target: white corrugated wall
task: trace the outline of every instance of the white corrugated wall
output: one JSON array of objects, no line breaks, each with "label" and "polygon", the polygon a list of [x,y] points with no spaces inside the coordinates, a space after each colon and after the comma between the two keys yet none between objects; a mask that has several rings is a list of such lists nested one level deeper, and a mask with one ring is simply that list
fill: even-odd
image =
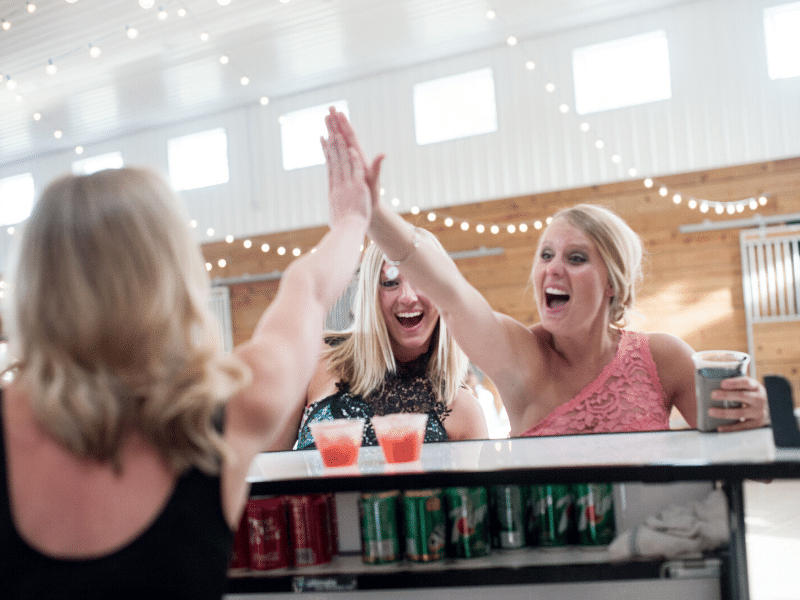
[{"label": "white corrugated wall", "polygon": [[[772,82],[767,76],[762,9],[780,2],[761,0],[707,0],[687,3],[639,17],[617,20],[462,56],[345,83],[196,120],[189,121],[92,146],[91,155],[120,149],[127,164],[148,164],[166,173],[166,143],[172,137],[222,126],[229,132],[231,183],[183,193],[190,214],[198,223],[198,242],[220,239],[229,234],[238,237],[318,225],[326,221],[325,170],[322,166],[283,172],[278,117],[285,112],[346,98],[352,119],[368,154],[387,153],[382,179],[388,198],[399,197],[403,212],[411,207],[434,208],[628,179],[627,168],[636,166],[640,178],[800,155],[800,77]],[[571,74],[572,48],[652,31],[666,29],[670,51],[673,99],[581,117],[557,110],[560,103],[574,105]],[[420,147],[415,144],[412,97],[414,83],[486,67],[494,69],[499,128],[496,133]],[[55,175],[69,169],[74,153],[32,159],[12,169],[0,170],[0,178],[31,171],[39,187]],[[10,236],[0,231],[0,269],[4,266]],[[583,119],[592,126],[587,134],[578,126]],[[593,144],[599,136],[606,144],[601,152]],[[555,93],[544,91],[547,82],[555,83]],[[537,68],[531,72],[524,64],[533,59]],[[615,152],[623,158],[618,165],[610,160]],[[211,238],[204,233],[210,226],[215,232]]]}]

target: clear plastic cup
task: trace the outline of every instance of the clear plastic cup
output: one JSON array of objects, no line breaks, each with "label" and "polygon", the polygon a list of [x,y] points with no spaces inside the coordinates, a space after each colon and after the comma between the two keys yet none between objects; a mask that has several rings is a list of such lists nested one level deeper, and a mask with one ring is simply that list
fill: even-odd
[{"label": "clear plastic cup", "polygon": [[701,431],[715,431],[719,426],[735,423],[736,420],[724,419],[712,417],[708,414],[708,409],[713,406],[719,408],[738,408],[741,403],[717,401],[711,399],[711,391],[719,389],[722,379],[747,375],[750,358],[748,354],[735,351],[719,350],[695,352],[692,356],[695,367],[695,375],[697,410],[697,429]]},{"label": "clear plastic cup", "polygon": [[311,422],[309,425],[316,447],[320,452],[325,467],[342,467],[356,464],[362,442],[362,435],[365,422],[364,418],[355,418],[351,419],[339,419]]},{"label": "clear plastic cup", "polygon": [[428,415],[415,413],[398,413],[389,415],[372,417],[371,421],[378,441],[381,447],[387,463],[403,463],[419,461],[427,423]]}]

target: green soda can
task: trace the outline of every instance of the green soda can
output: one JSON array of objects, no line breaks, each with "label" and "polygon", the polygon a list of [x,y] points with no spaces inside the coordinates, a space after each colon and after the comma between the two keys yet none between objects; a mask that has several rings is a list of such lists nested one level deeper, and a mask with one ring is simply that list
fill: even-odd
[{"label": "green soda can", "polygon": [[490,552],[490,534],[488,496],[486,487],[452,487],[444,489],[445,504],[447,515],[448,536],[446,543],[446,551],[448,556],[454,558],[470,558],[484,556]]},{"label": "green soda can", "polygon": [[404,525],[406,536],[406,555],[409,560],[420,562],[429,562],[443,559],[445,554],[446,522],[443,506],[441,489],[427,489],[425,490],[411,490],[403,492],[403,503]]},{"label": "green soda can", "polygon": [[537,524],[538,536],[538,545],[545,547],[556,547],[568,545],[572,540],[572,523],[573,501],[570,485],[562,484],[532,485],[532,490],[534,497],[533,509]]},{"label": "green soda can", "polygon": [[573,485],[572,490],[575,500],[576,520],[578,543],[587,546],[606,545],[611,543],[615,536],[614,508],[613,497],[613,483],[586,483]]},{"label": "green soda can", "polygon": [[362,547],[362,558],[365,563],[378,564],[394,562],[400,560],[401,553],[398,523],[398,512],[399,490],[380,492],[366,492],[361,494],[359,508],[361,523]]},{"label": "green soda can", "polygon": [[490,488],[489,502],[491,510],[491,531],[492,547],[497,548],[507,549],[524,547],[526,538],[525,525],[525,515],[526,501],[523,487],[518,485],[495,485]]}]

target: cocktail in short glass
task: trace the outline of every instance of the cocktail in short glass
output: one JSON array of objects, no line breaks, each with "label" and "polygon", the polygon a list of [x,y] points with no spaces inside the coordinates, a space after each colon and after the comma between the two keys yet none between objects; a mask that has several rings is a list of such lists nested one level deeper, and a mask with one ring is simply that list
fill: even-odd
[{"label": "cocktail in short glass", "polygon": [[399,413],[388,415],[371,417],[373,427],[387,463],[402,463],[419,461],[427,422],[428,415],[415,413]]},{"label": "cocktail in short glass", "polygon": [[316,447],[320,452],[325,467],[342,467],[356,464],[362,442],[362,436],[365,420],[361,418],[337,419],[325,421],[317,421],[309,424]]}]

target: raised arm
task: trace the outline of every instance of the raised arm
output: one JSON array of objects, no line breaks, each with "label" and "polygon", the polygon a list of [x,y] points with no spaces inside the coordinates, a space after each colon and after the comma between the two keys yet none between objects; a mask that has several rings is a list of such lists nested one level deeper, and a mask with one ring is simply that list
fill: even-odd
[{"label": "raised arm", "polygon": [[276,297],[259,320],[251,339],[235,349],[235,354],[250,366],[252,381],[248,387],[229,401],[226,413],[225,436],[239,460],[224,471],[224,499],[228,516],[235,520],[243,507],[247,492],[244,476],[251,460],[261,449],[271,446],[287,427],[294,427],[298,411],[302,411],[308,385],[317,363],[325,315],[349,283],[356,268],[371,212],[370,202],[362,165],[356,153],[346,147],[341,134],[334,133],[328,141],[321,140],[328,165],[330,230],[318,244],[316,252],[306,254],[292,263],[284,273]]},{"label": "raised arm", "polygon": [[[514,403],[517,396],[524,397],[521,384],[521,363],[530,366],[530,358],[524,348],[533,347],[522,340],[532,337],[528,329],[510,317],[495,312],[483,296],[462,275],[452,259],[426,243],[420,243],[414,232],[402,218],[380,202],[377,181],[381,155],[365,171],[372,193],[373,211],[368,233],[372,240],[378,244],[388,258],[399,263],[398,267],[411,282],[434,303],[459,344],[474,363],[489,376],[498,388],[504,401]],[[349,147],[356,149],[364,164],[368,165],[351,126],[343,114],[334,112],[328,117],[342,133]]]}]

